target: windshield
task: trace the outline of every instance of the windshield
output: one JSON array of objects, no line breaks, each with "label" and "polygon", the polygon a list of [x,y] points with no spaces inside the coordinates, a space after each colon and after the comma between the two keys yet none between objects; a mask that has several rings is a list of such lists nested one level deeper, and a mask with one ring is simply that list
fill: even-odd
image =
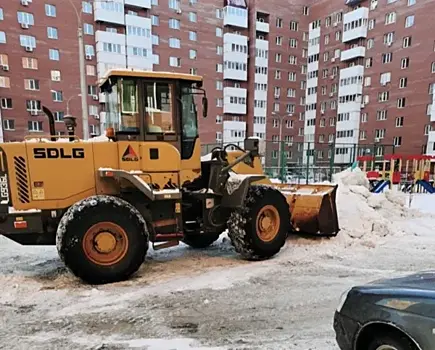
[{"label": "windshield", "polygon": [[198,135],[198,130],[197,113],[196,104],[195,104],[193,91],[191,87],[183,87],[181,96],[182,108],[182,131],[183,139],[195,139]]},{"label": "windshield", "polygon": [[173,101],[174,93],[174,85],[171,83],[145,83],[145,89],[147,98],[147,102],[145,110],[145,122],[146,132],[150,134],[162,133],[167,134],[175,134]]}]

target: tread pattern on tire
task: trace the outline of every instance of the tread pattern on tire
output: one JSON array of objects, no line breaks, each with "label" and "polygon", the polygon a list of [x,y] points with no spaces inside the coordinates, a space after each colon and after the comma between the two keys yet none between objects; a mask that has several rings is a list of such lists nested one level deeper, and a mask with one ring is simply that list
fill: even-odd
[{"label": "tread pattern on tire", "polygon": [[[228,227],[228,235],[236,251],[246,259],[251,260],[264,260],[276,254],[285,245],[287,234],[290,230],[290,213],[288,205],[285,198],[280,191],[270,186],[258,185],[254,185],[249,188],[243,207],[235,210],[231,213],[227,223]],[[266,254],[261,252],[260,249],[256,248],[252,236],[247,231],[252,221],[257,219],[252,215],[252,211],[255,205],[264,198],[269,196],[275,199],[268,204],[274,204],[282,207],[283,209],[279,210],[281,225],[280,230],[286,230],[285,238],[280,237],[278,243],[275,247],[274,252]]]},{"label": "tread pattern on tire", "polygon": [[[66,264],[68,269],[76,276],[88,282],[97,284],[102,283],[113,282],[123,280],[137,270],[143,262],[147,253],[149,242],[149,234],[146,223],[142,215],[136,208],[126,201],[118,197],[106,195],[95,195],[82,200],[72,205],[65,213],[61,219],[58,226],[56,236],[56,245],[58,253],[62,261]],[[144,241],[144,247],[143,251],[139,252],[140,258],[134,260],[129,268],[116,278],[100,279],[98,277],[92,278],[87,272],[76,268],[72,270],[68,263],[65,254],[67,254],[71,246],[76,246],[79,242],[79,238],[75,237],[74,241],[65,242],[68,226],[76,220],[81,220],[81,216],[86,213],[87,209],[103,205],[115,208],[121,208],[128,209],[132,220],[136,220],[137,226],[142,228],[141,231]]]},{"label": "tread pattern on tire", "polygon": [[415,344],[404,334],[400,331],[393,332],[388,332],[390,333],[380,335],[369,344],[369,350],[377,349],[380,345],[389,345],[397,347],[401,350],[417,350]]}]

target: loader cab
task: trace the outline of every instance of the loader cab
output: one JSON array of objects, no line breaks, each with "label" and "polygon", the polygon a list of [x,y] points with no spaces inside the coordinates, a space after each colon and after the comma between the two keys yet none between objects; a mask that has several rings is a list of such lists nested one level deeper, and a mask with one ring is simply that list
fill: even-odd
[{"label": "loader cab", "polygon": [[202,77],[186,74],[131,70],[111,70],[101,84],[101,92],[106,95],[105,110],[106,114],[105,127],[110,129],[115,141],[127,140],[132,141],[162,141],[174,144],[180,151],[182,159],[189,159],[192,154],[199,135],[197,108],[195,100],[195,95],[202,95],[202,115],[206,118],[208,105],[205,92],[202,88]]}]

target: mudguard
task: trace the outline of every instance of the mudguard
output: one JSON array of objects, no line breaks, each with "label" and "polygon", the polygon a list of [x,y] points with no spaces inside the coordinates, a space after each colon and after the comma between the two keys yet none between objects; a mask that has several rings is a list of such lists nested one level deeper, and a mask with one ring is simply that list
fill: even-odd
[{"label": "mudguard", "polygon": [[248,190],[252,183],[266,178],[266,175],[246,174],[235,174],[230,172],[230,174],[226,184],[224,194],[221,203],[222,207],[233,208],[241,207],[245,200]]}]

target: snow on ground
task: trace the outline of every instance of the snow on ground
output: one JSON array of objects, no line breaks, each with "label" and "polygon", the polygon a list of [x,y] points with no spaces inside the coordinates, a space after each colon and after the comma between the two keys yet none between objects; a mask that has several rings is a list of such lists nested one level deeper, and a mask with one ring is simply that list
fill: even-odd
[{"label": "snow on ground", "polygon": [[435,195],[414,195],[409,209],[408,195],[393,191],[377,195],[369,194],[364,174],[357,169],[339,174],[333,180],[339,184],[337,202],[341,231],[337,237],[328,239],[291,237],[281,253],[271,260],[260,262],[248,262],[239,258],[232,248],[225,234],[207,250],[195,251],[184,245],[151,253],[136,277],[126,282],[96,287],[82,284],[67,272],[59,260],[54,247],[22,247],[0,236],[0,349],[156,349],[160,350],[215,349],[287,349],[336,350],[332,325],[333,313],[342,292],[350,286],[380,278],[429,269],[435,264],[433,228],[435,221]]}]

